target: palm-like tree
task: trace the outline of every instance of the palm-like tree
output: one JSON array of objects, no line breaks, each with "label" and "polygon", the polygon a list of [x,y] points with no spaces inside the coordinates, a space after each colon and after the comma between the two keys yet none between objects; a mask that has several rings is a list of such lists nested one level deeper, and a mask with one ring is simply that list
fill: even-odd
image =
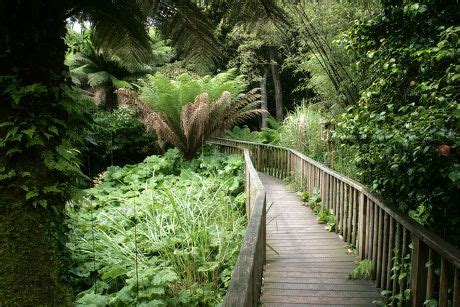
[{"label": "palm-like tree", "polygon": [[[43,1],[25,0],[21,1],[0,1],[0,88],[0,199],[0,257],[2,264],[0,271],[0,305],[41,306],[72,305],[59,277],[59,263],[56,245],[56,230],[62,231],[62,210],[73,182],[80,171],[78,165],[78,153],[73,148],[73,142],[79,138],[73,127],[81,119],[69,93],[70,80],[64,59],[67,47],[64,41],[67,19],[74,17],[91,21],[94,31],[94,41],[101,48],[108,50],[114,55],[127,55],[135,62],[143,62],[150,54],[151,44],[146,28],[149,23],[158,25],[173,41],[180,53],[190,58],[205,57],[210,64],[217,59],[218,49],[211,26],[193,0],[51,0]],[[273,7],[273,0],[232,0],[227,3],[233,6],[233,17],[250,2],[251,11],[237,15],[265,18]]]},{"label": "palm-like tree", "polygon": [[99,48],[95,45],[94,38],[90,30],[86,30],[82,35],[70,30],[67,36],[67,42],[71,47],[69,52],[66,57],[66,63],[69,67],[73,83],[84,89],[88,88],[92,91],[96,104],[104,106],[110,109],[116,106],[116,96],[114,92],[118,87],[131,88],[130,81],[134,81],[148,73],[153,73],[157,65],[165,64],[172,56],[172,51],[171,47],[167,46],[165,41],[161,40],[154,28],[150,28],[149,33],[151,41],[151,54],[142,64],[137,61],[132,62],[128,54],[112,54],[110,50]]}]

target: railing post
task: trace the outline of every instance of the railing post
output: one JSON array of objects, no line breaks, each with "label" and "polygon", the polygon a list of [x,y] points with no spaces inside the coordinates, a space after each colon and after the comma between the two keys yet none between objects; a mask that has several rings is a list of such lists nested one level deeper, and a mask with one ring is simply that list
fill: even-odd
[{"label": "railing post", "polygon": [[305,161],[302,159],[300,159],[300,167],[301,171],[300,174],[301,186],[301,190],[303,191],[305,190],[304,186],[305,184],[304,180],[305,182],[305,175],[304,171],[305,165]]},{"label": "railing post", "polygon": [[413,250],[411,260],[411,297],[412,295],[411,305],[414,307],[423,306],[426,299],[427,281],[427,270],[425,267],[426,261],[427,263],[429,256],[428,247],[420,238],[413,236]]},{"label": "railing post", "polygon": [[357,238],[359,254],[359,257],[362,261],[365,257],[365,250],[366,244],[365,240],[366,236],[365,234],[366,222],[366,208],[365,197],[363,193],[361,191],[360,196],[359,206],[358,221],[358,226],[359,224],[358,233],[358,238]]},{"label": "railing post", "polygon": [[258,171],[262,171],[263,164],[262,166],[262,164],[263,160],[262,162],[261,146],[259,146],[261,145],[257,146],[257,169]]},{"label": "railing post", "polygon": [[325,195],[326,191],[325,180],[325,174],[324,172],[320,170],[320,185],[319,187],[320,191],[320,195],[322,206],[323,209],[326,205],[326,199]]},{"label": "railing post", "polygon": [[[287,150],[286,149],[286,154],[285,154],[287,162],[286,167],[286,172],[285,176],[287,177],[291,175],[291,155],[289,151]],[[295,173],[292,174],[295,179]]]}]

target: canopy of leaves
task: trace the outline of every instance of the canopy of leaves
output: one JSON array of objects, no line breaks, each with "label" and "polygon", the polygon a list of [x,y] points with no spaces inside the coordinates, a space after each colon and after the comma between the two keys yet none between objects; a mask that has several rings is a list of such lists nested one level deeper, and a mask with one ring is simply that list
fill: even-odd
[{"label": "canopy of leaves", "polygon": [[378,11],[379,4],[372,0],[366,1],[348,1],[344,2],[333,0],[325,0],[320,2],[312,1],[302,1],[285,5],[293,26],[289,32],[289,44],[285,47],[286,59],[283,64],[283,69],[291,69],[300,80],[296,86],[295,91],[299,93],[313,91],[316,95],[319,102],[329,108],[339,109],[337,107],[356,103],[359,90],[366,85],[366,71],[360,70],[355,66],[353,53],[348,53],[337,40],[343,32],[348,30],[355,22],[367,20]]},{"label": "canopy of leaves", "polygon": [[170,59],[172,52],[171,48],[160,38],[152,27],[149,32],[152,48],[151,55],[145,59],[142,63],[132,60],[129,55],[135,51],[127,47],[115,54],[109,49],[105,49],[98,46],[94,40],[93,32],[88,28],[80,34],[68,28],[66,42],[69,47],[69,51],[66,57],[66,63],[69,67],[73,82],[77,85],[84,88],[88,86],[92,88],[99,86],[112,86],[116,88],[123,87],[132,87],[128,81],[132,81],[148,73],[152,73],[155,66],[163,64]]}]

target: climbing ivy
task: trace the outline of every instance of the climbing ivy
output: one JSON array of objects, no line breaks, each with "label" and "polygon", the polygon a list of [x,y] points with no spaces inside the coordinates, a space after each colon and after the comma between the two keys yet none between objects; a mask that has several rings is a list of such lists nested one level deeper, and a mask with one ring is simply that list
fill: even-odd
[{"label": "climbing ivy", "polygon": [[[81,122],[83,118],[84,108],[70,88],[66,85],[59,85],[55,87],[48,87],[39,83],[22,85],[12,76],[0,76],[0,88],[4,89],[1,95],[3,103],[9,104],[11,110],[5,115],[0,127],[0,149],[3,158],[0,162],[0,186],[17,192],[23,202],[47,208],[50,199],[60,198],[69,194],[77,179],[83,177],[80,167],[79,152],[74,145],[81,141],[79,131],[75,127],[76,122]],[[39,108],[44,108],[38,103],[34,103],[34,99],[44,99],[48,99],[47,112],[34,112]]]}]

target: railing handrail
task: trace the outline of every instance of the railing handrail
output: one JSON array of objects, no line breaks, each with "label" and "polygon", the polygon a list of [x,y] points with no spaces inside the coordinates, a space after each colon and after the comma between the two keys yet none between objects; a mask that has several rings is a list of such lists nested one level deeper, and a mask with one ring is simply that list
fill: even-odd
[{"label": "railing handrail", "polygon": [[253,181],[251,182],[255,187],[258,192],[264,192],[265,194],[265,189],[259,176],[251,160],[249,150],[245,148],[243,148],[243,152],[247,169],[253,177]]},{"label": "railing handrail", "polygon": [[293,149],[275,145],[221,138],[212,138],[216,140],[227,141],[255,146],[261,146],[281,149],[289,151],[320,169],[326,173],[348,184],[364,194],[415,235],[423,241],[430,247],[435,250],[441,255],[454,264],[455,268],[460,268],[460,250],[437,235],[426,229],[395,207],[386,203],[381,197],[370,191],[367,187],[352,179],[339,173],[320,163]]},{"label": "railing handrail", "polygon": [[[265,263],[265,246],[266,242],[265,238],[266,214],[266,194],[265,189],[252,162],[249,149],[243,147],[233,146],[244,153],[245,167],[247,174],[245,185],[248,185],[248,199],[249,205],[246,213],[249,217],[247,228],[243,240],[235,266],[234,266],[231,278],[223,304],[223,306],[256,306],[259,299],[262,282],[263,267]],[[254,202],[251,204],[252,199],[251,190],[252,186],[256,193],[254,198]],[[209,144],[222,145],[216,142],[208,141]]]}]

